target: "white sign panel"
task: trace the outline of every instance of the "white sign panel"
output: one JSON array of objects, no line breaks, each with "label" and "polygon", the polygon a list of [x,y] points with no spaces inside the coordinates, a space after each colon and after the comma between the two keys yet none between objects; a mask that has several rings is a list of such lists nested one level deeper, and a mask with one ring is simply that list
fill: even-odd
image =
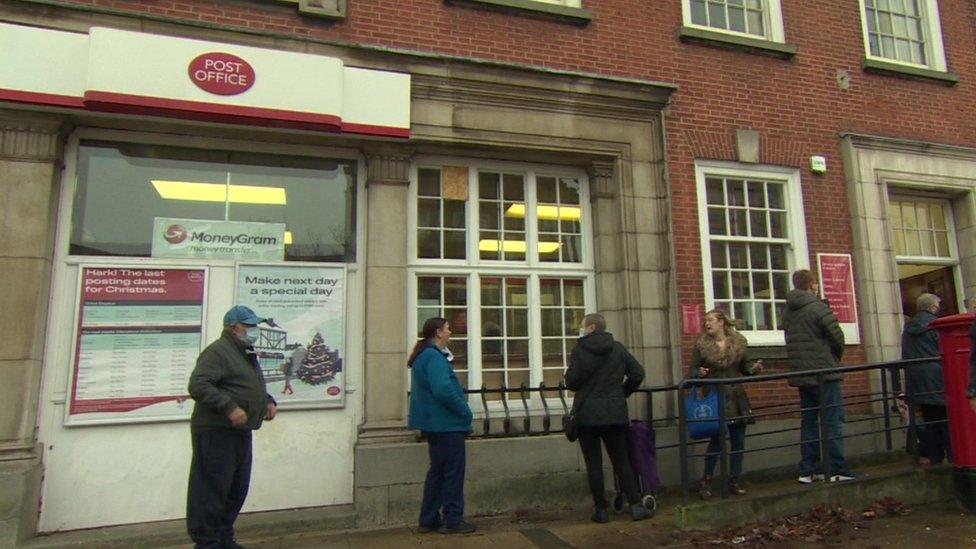
[{"label": "white sign panel", "polygon": [[263,261],[282,261],[284,257],[285,225],[281,224],[170,218],[156,217],[154,221],[152,244],[152,257],[186,258],[241,259]]},{"label": "white sign panel", "polygon": [[259,316],[272,318],[275,326],[267,327],[261,324],[261,336],[255,345],[267,384],[267,391],[284,407],[342,407],[345,399],[345,266],[301,266],[243,265],[238,268],[237,285],[237,303],[251,307]]}]

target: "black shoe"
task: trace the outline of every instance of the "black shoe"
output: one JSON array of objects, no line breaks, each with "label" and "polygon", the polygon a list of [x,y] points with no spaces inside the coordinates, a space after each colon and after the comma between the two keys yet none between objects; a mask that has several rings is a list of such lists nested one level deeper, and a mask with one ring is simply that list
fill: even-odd
[{"label": "black shoe", "polygon": [[462,521],[455,526],[444,526],[439,529],[440,534],[466,534],[476,532],[476,525]]},{"label": "black shoe", "polygon": [[417,534],[424,534],[434,532],[439,530],[440,526],[431,526],[419,525],[417,529]]},{"label": "black shoe", "polygon": [[608,523],[610,519],[609,518],[608,509],[599,507],[595,509],[593,514],[591,517],[591,521],[597,523]]},{"label": "black shoe", "polygon": [[654,512],[650,509],[649,509],[641,503],[631,504],[631,513],[633,521],[638,521],[648,519],[654,517]]},{"label": "black shoe", "polygon": [[732,478],[729,483],[729,491],[730,495],[745,495],[746,491],[741,487],[737,479]]},{"label": "black shoe", "polygon": [[699,495],[702,500],[708,500],[712,497],[711,484],[711,480],[712,480],[710,476],[706,476],[701,479],[699,486]]},{"label": "black shoe", "polygon": [[246,549],[245,547],[237,543],[236,540],[225,540],[223,543],[223,549]]}]

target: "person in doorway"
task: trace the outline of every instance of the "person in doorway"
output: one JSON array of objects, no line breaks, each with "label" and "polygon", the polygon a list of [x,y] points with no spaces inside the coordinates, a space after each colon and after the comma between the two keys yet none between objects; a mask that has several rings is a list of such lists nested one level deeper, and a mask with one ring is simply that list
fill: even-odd
[{"label": "person in doorway", "polygon": [[604,487],[601,440],[611,461],[622,491],[628,499],[633,520],[643,520],[651,517],[654,513],[641,503],[641,495],[629,460],[627,434],[629,419],[626,398],[640,386],[644,378],[644,368],[607,330],[604,316],[597,314],[587,314],[583,320],[577,345],[573,348],[565,378],[566,387],[575,392],[574,399],[579,399],[582,403],[576,411],[579,442],[586,466],[588,482],[595,508],[591,519],[599,524],[609,522],[608,504]]},{"label": "person in doorway", "polygon": [[918,408],[925,423],[919,434],[919,450],[922,464],[930,465],[938,464],[947,458],[951,460],[951,453],[948,428],[945,390],[941,365],[938,332],[928,325],[936,318],[942,302],[938,296],[928,293],[922,293],[917,300],[917,314],[904,327],[902,337],[902,359],[934,358],[931,362],[909,366],[906,370],[908,404]]},{"label": "person in doorway", "polygon": [[291,381],[297,373],[302,363],[308,355],[307,351],[303,344],[299,342],[286,363],[284,372],[285,378],[285,385],[282,392],[286,396],[294,393]]},{"label": "person in doorway", "polygon": [[464,520],[464,498],[463,489],[466,463],[465,440],[470,431],[473,415],[449,359],[451,355],[447,347],[451,336],[450,324],[445,318],[430,318],[425,321],[422,330],[422,338],[412,350],[407,363],[411,370],[411,386],[409,412],[409,428],[420,431],[427,441],[430,464],[424,487],[418,531],[422,533],[438,531],[444,534],[462,534],[474,532],[477,528]]},{"label": "person in doorway", "polygon": [[252,458],[252,432],[260,428],[264,420],[273,420],[277,412],[277,403],[266,391],[265,381],[253,345],[259,334],[258,324],[269,322],[247,307],[238,305],[228,310],[224,317],[224,329],[219,339],[210,344],[199,356],[190,377],[188,391],[195,403],[191,419],[192,457],[187,495],[187,530],[196,548],[231,549],[240,547],[234,539],[234,524],[245,500],[249,488]]},{"label": "person in doorway", "polygon": [[[844,413],[842,387],[843,373],[823,374],[823,401],[821,402],[818,378],[814,376],[791,377],[788,382],[799,390],[801,413],[801,454],[799,482],[806,484],[825,479],[822,461],[829,459],[831,481],[847,481],[858,477],[849,470],[843,451],[843,435]],[[818,296],[819,289],[816,275],[808,270],[798,270],[791,275],[794,289],[787,293],[783,324],[790,369],[797,372],[838,367],[843,353],[844,337],[834,313]],[[819,408],[821,404],[825,409],[828,456],[820,456]]]},{"label": "person in doorway", "polygon": [[[723,311],[715,309],[706,313],[704,321],[704,332],[694,344],[689,374],[694,378],[731,378],[760,373],[763,369],[761,360],[750,365],[747,359],[747,340],[735,330],[731,320]],[[736,495],[746,494],[739,481],[742,469],[746,424],[754,421],[748,396],[742,384],[722,385],[723,414],[726,420],[731,450],[730,458],[729,493]],[[721,438],[724,434],[720,433],[711,438],[708,445],[703,476],[698,490],[702,499],[709,499],[712,494],[712,479],[720,450]]]}]

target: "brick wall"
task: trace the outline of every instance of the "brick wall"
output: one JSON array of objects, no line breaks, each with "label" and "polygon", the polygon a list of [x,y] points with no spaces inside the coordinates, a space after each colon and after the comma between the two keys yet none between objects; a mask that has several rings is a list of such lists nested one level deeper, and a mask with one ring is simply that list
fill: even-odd
[{"label": "brick wall", "polygon": [[[734,132],[737,127],[757,130],[761,137],[761,162],[801,168],[811,266],[818,252],[851,252],[852,242],[838,134],[846,131],[976,147],[976,120],[974,113],[974,3],[968,0],[939,1],[948,68],[961,78],[956,86],[864,73],[860,67],[864,54],[857,1],[782,0],[786,41],[799,47],[796,57],[788,60],[712,46],[682,43],[677,36],[682,17],[679,1],[617,0],[583,0],[595,19],[585,27],[532,17],[443,4],[442,0],[348,0],[348,18],[338,22],[302,17],[295,4],[238,0],[66,0],[80,7],[134,12],[297,37],[437,53],[678,84],[666,121],[680,304],[703,303],[703,280],[694,175],[694,159],[735,159]],[[756,401],[771,402],[796,396],[777,383],[754,388]],[[827,157],[828,172],[820,177],[807,171],[808,157],[815,154]],[[866,375],[849,379],[847,392],[867,390]],[[850,347],[843,362],[860,363],[866,359],[862,349]],[[837,70],[849,71],[851,88],[842,91],[836,83]],[[685,360],[695,336],[684,336]]]}]

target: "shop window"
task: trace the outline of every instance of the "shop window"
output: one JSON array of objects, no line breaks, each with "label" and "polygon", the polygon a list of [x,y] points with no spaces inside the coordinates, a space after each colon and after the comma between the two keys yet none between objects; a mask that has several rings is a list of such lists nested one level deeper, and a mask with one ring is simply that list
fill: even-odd
[{"label": "shop window", "polygon": [[862,19],[862,27],[867,55],[869,59],[876,59],[940,71],[946,70],[937,0],[860,0]]},{"label": "shop window", "polygon": [[795,171],[743,169],[735,165],[699,164],[697,170],[706,307],[724,310],[735,320],[737,329],[744,333],[753,344],[778,344],[783,342],[781,321],[792,271],[807,266],[807,252],[798,176]]},{"label": "shop window", "polygon": [[70,253],[74,255],[150,257],[155,218],[184,218],[201,220],[276,223],[285,225],[285,259],[296,261],[354,261],[356,257],[356,164],[354,160],[312,158],[121,143],[83,141],[79,149],[77,187],[73,203]]},{"label": "shop window", "polygon": [[[571,350],[577,341],[579,325],[591,302],[593,269],[585,244],[588,240],[586,186],[583,174],[560,174],[558,170],[517,169],[452,162],[440,166],[424,165],[415,170],[412,196],[416,205],[412,248],[413,294],[416,308],[414,338],[419,338],[424,320],[439,315],[451,321],[453,333],[451,349],[455,356],[454,367],[468,388],[537,387],[542,383],[555,388],[562,379]],[[433,222],[436,201],[463,200],[455,211],[470,211],[463,233],[469,254],[433,258],[425,250],[424,240],[435,240],[426,233],[439,226]],[[500,400],[500,395],[494,393],[488,400]],[[446,230],[441,222],[438,231]]]},{"label": "shop window", "polygon": [[784,42],[782,18],[779,0],[683,0],[684,21],[686,26],[695,27],[777,42]]}]

